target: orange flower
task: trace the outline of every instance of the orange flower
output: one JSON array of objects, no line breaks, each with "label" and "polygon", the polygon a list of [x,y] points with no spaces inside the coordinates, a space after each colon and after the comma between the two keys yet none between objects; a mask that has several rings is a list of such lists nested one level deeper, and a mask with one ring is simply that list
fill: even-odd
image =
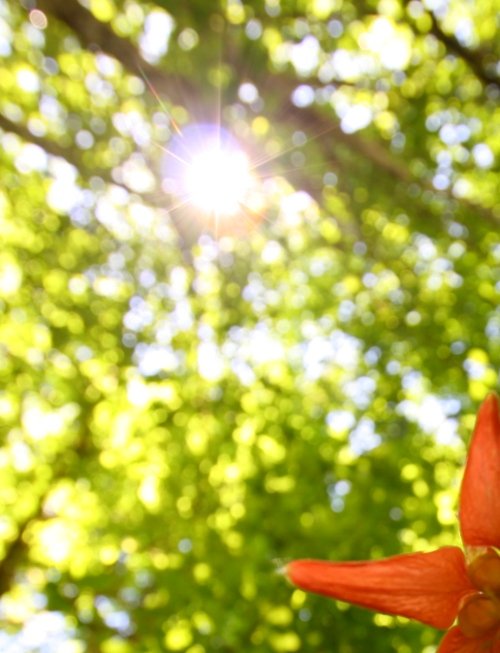
[{"label": "orange flower", "polygon": [[404,554],[377,561],[339,563],[314,560],[296,560],[286,566],[286,575],[299,588],[389,614],[407,617],[441,629],[449,629],[443,639],[436,653],[500,653],[500,557],[494,549],[500,549],[500,405],[497,397],[492,394],[484,402],[479,411],[461,486],[459,518],[465,553],[457,547],[444,547],[429,553]]}]

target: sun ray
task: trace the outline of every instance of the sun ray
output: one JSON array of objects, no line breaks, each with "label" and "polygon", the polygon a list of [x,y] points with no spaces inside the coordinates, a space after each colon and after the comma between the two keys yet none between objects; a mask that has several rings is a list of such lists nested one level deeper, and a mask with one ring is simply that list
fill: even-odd
[{"label": "sun ray", "polygon": [[189,162],[185,160],[174,152],[170,150],[166,147],[158,143],[157,144],[157,145],[161,150],[181,163],[187,166],[191,165],[190,164]]},{"label": "sun ray", "polygon": [[[172,204],[169,211],[176,212],[182,209],[182,220],[190,216],[201,228],[204,223],[217,237],[224,233],[245,233],[244,224],[255,226],[271,222],[265,211],[272,200],[272,193],[266,185],[266,180],[275,177],[283,177],[295,173],[299,174],[301,169],[313,166],[277,166],[272,164],[292,152],[336,129],[336,125],[330,126],[303,140],[301,144],[293,144],[274,153],[250,157],[234,136],[221,124],[223,101],[223,86],[217,76],[214,83],[215,97],[212,123],[191,122],[181,127],[174,123],[167,145],[156,143],[165,155],[162,162],[161,185],[164,192],[170,196]],[[161,108],[172,119],[167,108],[145,73],[139,65],[140,71],[149,89]],[[219,67],[222,55],[219,51]]]},{"label": "sun ray", "polygon": [[337,130],[337,125],[333,125],[320,131],[319,132],[308,137],[306,141],[302,144],[300,146],[296,145],[292,145],[289,147],[281,150],[275,154],[263,157],[254,161],[252,166],[252,170],[258,169],[260,167],[278,159],[287,154],[296,150],[330,132]]},{"label": "sun ray", "polygon": [[182,137],[182,131],[170,112],[164,102],[159,95],[156,89],[147,76],[138,60],[136,64],[139,71],[143,79],[162,110],[169,119],[174,129],[179,136]]}]

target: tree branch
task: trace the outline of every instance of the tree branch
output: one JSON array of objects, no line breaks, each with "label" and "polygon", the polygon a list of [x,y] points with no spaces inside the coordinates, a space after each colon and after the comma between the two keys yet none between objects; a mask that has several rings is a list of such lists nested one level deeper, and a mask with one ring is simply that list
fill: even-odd
[{"label": "tree branch", "polygon": [[[271,84],[273,91],[279,89],[282,102],[271,117],[271,121],[275,123],[286,122],[297,129],[303,129],[318,135],[321,139],[321,147],[328,163],[337,164],[337,160],[332,151],[336,142],[340,142],[356,152],[373,165],[375,170],[387,175],[394,180],[407,184],[416,182],[422,191],[432,188],[413,175],[403,160],[393,155],[378,142],[364,138],[357,134],[344,133],[336,120],[314,105],[304,108],[298,108],[289,100],[298,83],[282,74],[272,74]],[[155,88],[164,90],[172,101],[198,108],[202,103],[196,87],[187,80],[175,78],[164,71],[142,61],[136,48],[130,41],[115,34],[109,26],[97,20],[92,13],[84,8],[75,0],[39,0],[39,7],[63,21],[81,40],[83,44],[91,49],[99,49],[117,59],[131,72],[135,74],[139,71],[138,61]],[[453,198],[461,203],[465,208],[472,209],[488,222],[498,225],[499,221],[489,210],[466,200]],[[463,49],[458,42],[456,46]]]},{"label": "tree branch", "polygon": [[[167,73],[142,61],[134,45],[128,40],[118,36],[105,24],[99,21],[87,10],[74,0],[39,0],[39,7],[62,21],[79,36],[82,44],[91,49],[99,49],[114,57],[131,72],[137,74],[140,66],[154,87],[167,91],[169,99],[174,102],[181,102],[197,108],[200,104],[200,96],[195,87],[185,79],[175,79]],[[401,161],[397,161],[382,147],[374,142],[368,142],[356,135],[344,133],[329,117],[326,125],[324,116],[314,108],[299,109],[293,105],[289,99],[297,84],[283,75],[274,74],[272,78],[272,86],[275,91],[277,83],[285,99],[276,120],[291,119],[301,128],[314,126],[317,131],[324,131],[335,135],[335,139],[344,142],[365,157],[372,161],[375,166],[402,181],[408,181],[409,177]]]},{"label": "tree branch", "polygon": [[[11,121],[0,113],[0,129],[16,134],[23,140],[35,144],[51,155],[62,158],[75,167],[81,174],[100,177],[106,183],[124,188],[130,195],[137,195],[137,193],[123,182],[116,181],[108,168],[88,168],[74,149],[61,146],[51,139],[46,139],[33,135],[24,125]],[[186,227],[185,222],[176,217],[173,213],[170,213],[171,222],[177,234],[185,261],[191,264],[191,257],[189,250],[193,237]],[[161,193],[141,194],[141,198],[147,203],[156,208],[165,208],[165,196]]]},{"label": "tree branch", "polygon": [[488,69],[478,51],[465,47],[459,42],[455,36],[448,34],[443,31],[434,14],[430,12],[432,23],[431,33],[451,52],[452,52],[464,61],[481,81],[487,85],[491,84],[500,89],[500,77]]},{"label": "tree branch", "polygon": [[[480,81],[487,85],[491,84],[500,89],[500,76],[493,71],[488,69],[484,56],[480,51],[463,46],[454,35],[444,32],[435,15],[431,10],[428,14],[431,20],[431,33],[445,46],[446,50],[452,53],[464,61]],[[404,0],[404,2],[407,6],[411,0]]]},{"label": "tree branch", "polygon": [[17,536],[10,544],[7,548],[6,554],[0,562],[0,597],[9,591],[12,585],[12,582],[20,561],[24,556],[27,546],[24,540],[24,536],[29,525],[36,516],[36,513],[24,521],[19,527]]},{"label": "tree branch", "polygon": [[64,23],[77,35],[82,45],[91,51],[101,51],[114,57],[128,70],[134,74],[139,75],[143,73],[152,85],[160,92],[167,93],[170,101],[191,106],[196,106],[200,96],[194,85],[184,78],[168,74],[141,58],[134,44],[127,39],[118,36],[108,24],[97,20],[91,12],[86,9],[75,0],[38,0],[37,5],[42,11]]}]

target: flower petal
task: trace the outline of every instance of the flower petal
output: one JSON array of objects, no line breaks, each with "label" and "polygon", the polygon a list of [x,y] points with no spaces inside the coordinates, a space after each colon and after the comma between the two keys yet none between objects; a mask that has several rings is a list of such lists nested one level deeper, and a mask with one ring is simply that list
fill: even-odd
[{"label": "flower petal", "polygon": [[470,638],[465,636],[457,625],[448,631],[441,642],[436,653],[500,653],[500,641],[495,641],[492,637]]},{"label": "flower petal", "polygon": [[498,399],[495,394],[490,394],[480,407],[470,446],[462,484],[460,502],[460,524],[463,541],[466,546],[489,546],[500,547],[500,408]]},{"label": "flower petal", "polygon": [[313,560],[300,560],[291,562],[286,569],[286,573],[291,581],[300,588],[385,613],[409,617],[438,628],[448,628],[456,618],[460,602],[466,595],[475,590],[467,576],[463,552],[455,547],[443,547],[433,552],[400,555],[378,561],[354,562],[339,563]]}]

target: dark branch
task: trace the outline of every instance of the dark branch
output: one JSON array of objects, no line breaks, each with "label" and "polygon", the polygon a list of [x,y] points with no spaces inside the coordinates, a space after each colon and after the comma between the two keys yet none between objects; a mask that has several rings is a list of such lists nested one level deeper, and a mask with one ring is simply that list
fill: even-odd
[{"label": "dark branch", "polygon": [[[320,137],[322,150],[326,158],[326,163],[336,167],[338,163],[334,153],[336,143],[341,142],[356,152],[373,165],[376,170],[399,182],[418,184],[422,191],[427,190],[429,186],[413,175],[403,160],[395,157],[378,142],[363,138],[357,134],[347,134],[342,131],[336,119],[314,105],[306,108],[297,108],[291,101],[290,97],[297,83],[282,74],[272,74],[271,84],[274,91],[279,90],[283,101],[272,116],[272,123],[286,123],[293,128],[306,130],[309,135],[316,134]],[[195,86],[185,79],[179,79],[142,61],[136,48],[130,41],[115,34],[110,27],[96,19],[91,12],[82,7],[76,0],[39,0],[40,8],[64,22],[81,40],[86,47],[105,52],[120,61],[130,72],[137,74],[139,70],[138,62],[154,87],[167,93],[171,101],[198,107],[202,104],[200,95]],[[471,209],[487,221],[497,225],[499,221],[488,209],[462,199],[459,202],[467,209]],[[465,50],[453,37],[448,37],[455,48],[465,51],[469,58],[472,51]],[[186,234],[179,233],[182,242],[186,245]],[[179,231],[182,221],[178,220],[174,227]]]},{"label": "dark branch", "polygon": [[500,89],[500,77],[488,69],[483,59],[479,54],[477,50],[473,50],[465,47],[457,40],[455,36],[445,33],[442,29],[433,13],[431,12],[432,27],[431,31],[438,40],[443,43],[447,49],[465,61],[474,73],[483,83],[493,85]]},{"label": "dark branch", "polygon": [[187,79],[165,73],[142,59],[133,43],[126,39],[118,36],[108,25],[96,19],[91,12],[84,8],[75,0],[37,0],[38,7],[43,11],[61,21],[77,35],[82,45],[91,51],[103,52],[114,57],[128,70],[134,74],[141,75],[141,70],[149,81],[159,92],[166,93],[171,102],[196,106],[196,100],[199,99],[199,94],[194,86]]},{"label": "dark branch", "polygon": [[[483,53],[478,50],[464,47],[454,35],[444,32],[436,17],[432,11],[428,12],[431,22],[431,32],[445,47],[448,52],[452,53],[464,61],[482,83],[486,85],[493,85],[500,89],[500,76],[493,71],[489,69]],[[411,0],[404,0],[407,6]]]}]

